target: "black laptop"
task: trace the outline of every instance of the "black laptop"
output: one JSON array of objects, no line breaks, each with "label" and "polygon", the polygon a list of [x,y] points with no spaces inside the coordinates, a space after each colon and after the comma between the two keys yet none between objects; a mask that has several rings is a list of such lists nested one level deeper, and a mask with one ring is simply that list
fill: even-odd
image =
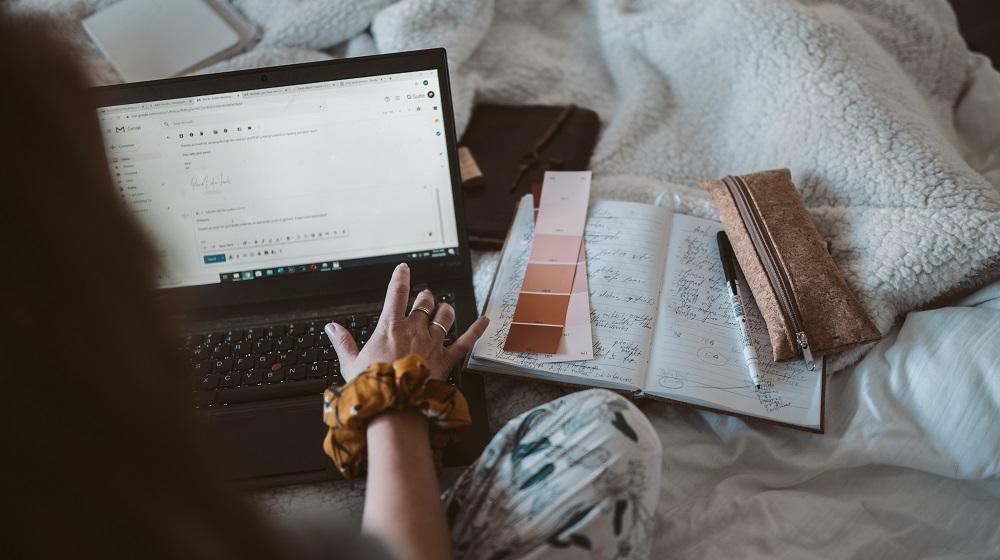
[{"label": "black laptop", "polygon": [[[181,345],[190,369],[176,373],[192,383],[192,404],[207,415],[209,428],[232,457],[232,476],[257,486],[336,478],[337,473],[323,453],[322,392],[328,385],[344,383],[336,356],[322,329],[331,320],[346,326],[363,345],[375,327],[390,273],[399,261],[410,264],[414,294],[425,287],[456,308],[457,320],[447,344],[476,318],[470,259],[464,224],[452,107],[445,50],[438,49],[95,88],[97,108],[115,188],[156,245],[161,263],[160,292],[182,320],[188,335]],[[465,466],[475,459],[488,438],[481,377],[455,370],[450,376],[470,401],[474,423],[466,439],[445,451],[445,466]]]}]

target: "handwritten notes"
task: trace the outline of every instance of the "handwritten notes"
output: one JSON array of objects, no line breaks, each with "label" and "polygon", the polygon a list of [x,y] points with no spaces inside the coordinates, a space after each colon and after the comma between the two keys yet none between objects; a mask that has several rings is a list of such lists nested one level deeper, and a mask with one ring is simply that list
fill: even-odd
[{"label": "handwritten notes", "polygon": [[531,201],[529,197],[522,200],[513,224],[507,248],[500,263],[486,313],[491,319],[490,327],[473,351],[473,359],[503,364],[557,378],[577,378],[587,384],[632,389],[640,389],[649,363],[649,351],[656,311],[656,297],[662,278],[664,243],[669,223],[669,213],[661,208],[635,203],[603,201],[594,203],[590,209],[585,231],[585,239],[589,280],[594,359],[585,361],[545,363],[538,354],[514,353],[502,349],[511,324],[523,277],[528,264],[533,231]]},{"label": "handwritten notes", "polygon": [[[715,236],[722,226],[718,223],[682,215],[674,215],[655,335],[653,340],[650,372],[644,390],[649,393],[681,401],[812,427],[819,427],[821,391],[819,375],[808,371],[801,362],[781,364],[761,359],[763,387],[756,391],[747,375],[738,337],[738,329],[728,301]],[[760,356],[771,356],[771,350],[763,321],[754,302],[748,299],[744,304],[754,344]],[[749,290],[743,290],[744,297],[749,298]]]},{"label": "handwritten notes", "polygon": [[[822,376],[807,370],[802,362],[776,364],[767,359],[761,359],[762,388],[755,389],[747,374],[736,325],[728,299],[714,234],[722,228],[717,222],[676,214],[655,206],[622,202],[599,201],[592,205],[584,232],[590,291],[594,360],[546,363],[542,354],[506,352],[503,347],[528,264],[533,233],[531,199],[527,196],[519,206],[485,313],[491,318],[490,328],[474,348],[470,367],[482,371],[528,375],[542,379],[630,390],[719,410],[812,428],[821,427],[822,401]],[[744,302],[753,341],[760,357],[772,355],[765,326],[752,299]]]}]

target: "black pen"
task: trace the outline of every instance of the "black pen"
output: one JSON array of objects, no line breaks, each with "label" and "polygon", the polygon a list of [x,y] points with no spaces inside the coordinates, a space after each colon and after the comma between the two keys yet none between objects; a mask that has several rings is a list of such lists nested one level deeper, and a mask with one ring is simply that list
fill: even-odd
[{"label": "black pen", "polygon": [[736,258],[725,231],[719,231],[717,235],[717,241],[726,281],[729,291],[730,301],[739,327],[744,358],[751,379],[757,389],[761,388],[761,381],[759,367],[759,359],[757,355],[750,336],[749,327],[739,294],[739,289],[736,272]]}]

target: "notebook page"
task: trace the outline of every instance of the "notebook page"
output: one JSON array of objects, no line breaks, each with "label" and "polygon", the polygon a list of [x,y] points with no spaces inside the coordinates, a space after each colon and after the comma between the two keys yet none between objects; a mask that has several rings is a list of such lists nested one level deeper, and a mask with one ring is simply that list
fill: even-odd
[{"label": "notebook page", "polygon": [[808,371],[802,361],[780,364],[771,361],[772,352],[764,323],[748,289],[741,291],[753,342],[760,358],[763,387],[756,391],[747,372],[738,337],[738,326],[732,312],[715,236],[723,228],[718,222],[675,214],[666,262],[665,276],[652,348],[651,368],[645,392],[676,400],[803,426],[820,427],[821,391],[820,374]]},{"label": "notebook page", "polygon": [[531,369],[579,379],[585,384],[589,380],[636,389],[640,388],[646,371],[665,253],[663,240],[667,237],[670,213],[656,206],[624,202],[598,201],[590,209],[585,231],[586,254],[590,288],[594,359],[574,362],[544,363],[534,354],[505,352],[503,348],[529,256],[533,229],[530,194],[519,205],[505,252],[498,267],[497,275],[485,314],[490,317],[491,324],[472,352],[475,359],[504,363],[522,369]]}]

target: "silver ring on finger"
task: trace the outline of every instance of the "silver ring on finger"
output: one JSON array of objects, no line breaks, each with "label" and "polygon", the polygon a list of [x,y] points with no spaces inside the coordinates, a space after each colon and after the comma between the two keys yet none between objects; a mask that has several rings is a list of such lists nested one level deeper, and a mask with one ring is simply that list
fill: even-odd
[{"label": "silver ring on finger", "polygon": [[419,311],[424,313],[428,318],[431,318],[432,314],[432,309],[422,306],[414,306],[411,311],[411,313],[415,311]]},{"label": "silver ring on finger", "polygon": [[443,336],[447,337],[448,333],[448,329],[441,323],[435,320],[431,320],[431,325],[435,326],[441,329]]}]

